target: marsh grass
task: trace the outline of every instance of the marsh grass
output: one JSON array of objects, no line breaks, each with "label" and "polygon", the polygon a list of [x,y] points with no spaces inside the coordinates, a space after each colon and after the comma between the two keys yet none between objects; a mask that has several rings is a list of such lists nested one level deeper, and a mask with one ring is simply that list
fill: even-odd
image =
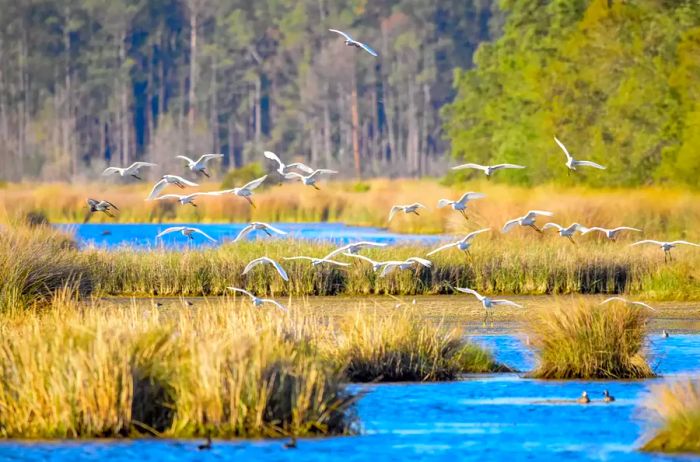
[{"label": "marsh grass", "polygon": [[653,452],[684,453],[700,453],[700,382],[696,379],[682,379],[677,381],[653,386],[650,394],[646,401],[645,406],[650,418],[657,427],[653,434],[643,445],[642,450]]},{"label": "marsh grass", "polygon": [[530,323],[530,334],[538,359],[537,367],[529,375],[535,378],[548,379],[641,379],[655,376],[644,355],[647,315],[641,308],[631,305],[612,303],[605,305],[593,305],[583,302],[561,303],[557,306],[540,311]]}]

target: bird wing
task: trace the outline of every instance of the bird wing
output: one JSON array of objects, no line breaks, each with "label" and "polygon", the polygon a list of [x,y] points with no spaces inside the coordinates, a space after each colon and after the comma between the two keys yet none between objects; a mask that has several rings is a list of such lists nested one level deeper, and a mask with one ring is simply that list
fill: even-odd
[{"label": "bird wing", "polygon": [[268,176],[266,175],[262,177],[252,181],[243,186],[244,187],[240,189],[246,189],[251,190],[255,189],[261,185],[265,180]]},{"label": "bird wing", "polygon": [[170,227],[168,228],[156,235],[156,238],[159,238],[170,233],[179,232],[186,228],[183,226],[179,226],[177,227]]},{"label": "bird wing", "polygon": [[421,203],[415,202],[417,203],[410,204],[411,207],[423,208],[427,208],[426,206]]},{"label": "bird wing", "polygon": [[329,29],[329,31],[336,33],[342,36],[347,40],[355,42],[354,41],[351,36],[344,32],[336,29]]},{"label": "bird wing", "polygon": [[193,160],[186,156],[182,155],[179,155],[175,157],[178,158],[185,160],[190,164],[194,164],[195,163],[194,160]]},{"label": "bird wing", "polygon": [[371,55],[375,57],[378,57],[378,53],[365,43],[355,41],[357,42],[354,43],[356,43],[363,49]]},{"label": "bird wing", "polygon": [[631,231],[642,232],[642,230],[636,228],[624,226],[620,226],[620,227],[615,228],[611,231],[616,232],[617,232],[625,230]]},{"label": "bird wing", "polygon": [[265,226],[265,228],[277,234],[284,235],[288,234],[287,232],[273,226],[266,223],[259,223]]},{"label": "bird wing", "polygon": [[99,203],[99,201],[91,198],[88,198],[87,201],[88,204],[91,208],[97,206]]},{"label": "bird wing", "polygon": [[697,247],[700,247],[700,244],[692,243],[687,241],[681,240],[677,241],[674,241],[669,244],[676,245],[682,244],[686,245],[689,245]]},{"label": "bird wing", "polygon": [[653,311],[657,311],[656,309],[647,304],[643,302],[636,301],[632,301],[631,304],[641,306],[649,309]]},{"label": "bird wing", "polygon": [[281,160],[274,152],[268,151],[264,151],[263,155],[267,158],[271,160],[276,161],[279,165],[280,169],[284,169],[286,166]]},{"label": "bird wing", "polygon": [[338,172],[334,170],[326,169],[318,169],[314,171],[307,177],[312,179],[317,177],[322,174],[337,174]]},{"label": "bird wing", "polygon": [[429,260],[418,257],[411,257],[406,260],[408,262],[415,262],[425,267],[431,268],[430,267],[432,266],[432,262]]},{"label": "bird wing", "polygon": [[639,241],[632,244],[629,246],[634,246],[644,244],[648,244],[663,245],[664,243],[659,241],[653,240],[641,240],[643,241]]},{"label": "bird wing", "polygon": [[180,182],[188,186],[194,187],[199,186],[198,184],[188,180],[182,177],[175,175],[171,175],[172,177],[176,179]]},{"label": "bird wing", "polygon": [[285,281],[288,281],[289,279],[287,274],[283,267],[277,262],[273,260],[268,257],[260,257],[249,262],[244,269],[242,274],[246,274],[253,268],[261,264],[271,264]]},{"label": "bird wing", "polygon": [[246,236],[251,233],[254,228],[254,224],[250,224],[241,229],[241,230],[233,241],[233,242],[237,242],[239,241]]},{"label": "bird wing", "polygon": [[338,266],[347,267],[352,266],[348,263],[340,262],[328,259],[324,257],[324,258],[318,260],[323,263],[327,263],[332,264]]},{"label": "bird wing", "polygon": [[485,228],[470,233],[466,235],[464,239],[462,241],[464,242],[469,241],[478,235],[485,232],[490,231],[490,228]]},{"label": "bird wing", "polygon": [[610,297],[600,303],[601,305],[609,303],[615,301],[626,303],[627,303],[627,300],[621,297]]},{"label": "bird wing", "polygon": [[502,233],[506,233],[508,232],[516,226],[519,222],[520,218],[516,218],[505,223],[504,227],[502,229]]},{"label": "bird wing", "polygon": [[460,288],[458,287],[454,289],[456,290],[463,293],[474,295],[477,299],[482,300],[484,297],[476,291],[472,289],[468,288]]},{"label": "bird wing", "polygon": [[135,162],[127,169],[138,169],[142,167],[154,167],[158,165],[154,163],[144,162]]},{"label": "bird wing", "polygon": [[602,233],[606,233],[610,230],[604,228],[598,227],[593,227],[589,228],[586,228],[581,231],[582,234],[586,234],[593,231],[598,231]]},{"label": "bird wing", "polygon": [[502,299],[494,299],[496,300],[491,300],[492,305],[503,305],[512,306],[520,308],[522,308],[522,305],[516,303],[508,300]]},{"label": "bird wing", "polygon": [[551,217],[555,214],[553,212],[537,210],[532,210],[527,212],[529,213],[525,216],[547,216]]},{"label": "bird wing", "polygon": [[576,161],[576,165],[579,166],[587,166],[603,170],[607,169],[606,168],[606,167],[591,161],[581,160],[580,161]]},{"label": "bird wing", "polygon": [[191,228],[193,232],[200,234],[206,238],[213,242],[216,242],[216,240],[204,232],[197,228]]},{"label": "bird wing", "polygon": [[288,312],[287,308],[283,306],[283,305],[276,301],[271,299],[260,299],[262,302],[269,303],[274,305],[281,310],[285,312]]},{"label": "bird wing", "polygon": [[119,210],[119,208],[114,204],[108,201],[104,200],[100,202],[106,204],[110,206],[116,210]]},{"label": "bird wing", "polygon": [[572,159],[572,157],[563,143],[555,136],[554,139],[555,141],[560,147],[564,152],[568,160]]},{"label": "bird wing", "polygon": [[474,163],[467,163],[465,164],[459,165],[451,168],[453,169],[452,170],[475,169],[486,171],[489,167]]},{"label": "bird wing", "polygon": [[116,167],[108,167],[103,171],[102,175],[108,175],[116,173],[119,173],[124,170],[124,169]]},{"label": "bird wing", "polygon": [[458,245],[458,243],[451,243],[444,245],[433,250],[426,254],[426,256],[430,256],[441,251],[449,249]]},{"label": "bird wing", "polygon": [[309,174],[313,173],[314,170],[310,167],[304,164],[299,162],[295,162],[287,165],[288,168],[295,168]]},{"label": "bird wing", "polygon": [[395,270],[398,267],[399,263],[395,262],[390,262],[386,264],[385,264],[380,274],[380,277],[383,277]]},{"label": "bird wing", "polygon": [[368,262],[374,266],[379,264],[382,262],[377,262],[363,255],[355,254],[344,253],[343,255],[349,257],[358,258],[360,259]]},{"label": "bird wing", "polygon": [[551,222],[547,222],[542,228],[544,230],[548,229],[553,228],[560,230],[564,229],[563,228],[562,226],[556,223]]},{"label": "bird wing", "polygon": [[204,154],[198,159],[197,163],[200,163],[205,164],[210,160],[217,158],[222,158],[225,156],[222,154]]},{"label": "bird wing", "polygon": [[324,257],[323,256],[323,260],[329,259],[336,255],[337,255],[344,252],[349,249],[353,246],[353,244],[350,244],[343,246],[336,249],[331,252]]},{"label": "bird wing", "polygon": [[400,206],[392,206],[391,210],[389,215],[388,222],[390,222],[398,211],[402,210],[402,207]]},{"label": "bird wing", "polygon": [[523,169],[527,167],[515,164],[511,164],[505,163],[507,164],[500,164],[494,165],[491,167],[493,170],[508,169]]},{"label": "bird wing", "polygon": [[482,193],[474,192],[470,192],[463,194],[457,202],[463,204],[464,204],[469,201],[486,197],[486,195]]},{"label": "bird wing", "polygon": [[315,258],[314,258],[306,256],[296,256],[294,257],[283,257],[284,260],[305,260],[314,261],[317,259]]},{"label": "bird wing", "polygon": [[452,200],[446,199],[440,199],[438,202],[438,208],[443,208],[452,204],[453,202]]},{"label": "bird wing", "polygon": [[169,183],[164,179],[162,179],[156,183],[153,188],[146,200],[154,200],[167,185]]},{"label": "bird wing", "polygon": [[306,177],[305,176],[300,174],[297,172],[289,172],[285,174],[284,173],[284,178],[287,179],[294,179],[296,178],[302,180]]},{"label": "bird wing", "polygon": [[254,295],[246,290],[234,287],[226,287],[230,290],[244,294],[250,297],[250,298],[254,298]]},{"label": "bird wing", "polygon": [[175,199],[179,200],[187,196],[183,195],[173,194],[167,194],[165,195],[160,196],[153,198],[156,200],[171,199]]}]

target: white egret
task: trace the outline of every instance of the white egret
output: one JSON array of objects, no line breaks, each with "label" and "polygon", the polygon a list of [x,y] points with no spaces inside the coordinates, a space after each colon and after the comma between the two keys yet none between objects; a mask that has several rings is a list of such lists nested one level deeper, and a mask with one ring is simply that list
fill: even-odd
[{"label": "white egret", "polygon": [[356,254],[364,248],[372,248],[385,247],[388,245],[385,243],[374,242],[368,241],[360,241],[343,246],[336,249],[324,257],[324,259],[330,259],[335,256],[342,253],[347,254]]},{"label": "white egret", "polygon": [[199,186],[198,184],[176,175],[164,175],[154,186],[151,192],[146,200],[154,200],[160,193],[168,184],[173,184],[183,189],[187,186],[194,187]]},{"label": "white egret", "polygon": [[328,264],[343,267],[347,267],[352,266],[348,263],[340,262],[324,258],[317,258],[305,256],[297,256],[293,257],[284,257],[283,260],[306,260],[311,261],[313,267],[323,264]]},{"label": "white egret", "polygon": [[565,154],[567,159],[566,164],[569,173],[569,175],[571,171],[576,171],[577,167],[584,166],[591,167],[603,170],[607,168],[592,161],[581,160],[577,160],[572,157],[562,142],[556,137],[553,138],[563,151]]},{"label": "white egret", "polygon": [[250,197],[253,195],[253,190],[260,186],[264,182],[267,177],[267,175],[259,178],[248,183],[241,187],[225,190],[219,191],[214,194],[219,195],[231,194],[236,195],[245,199],[249,202],[252,207],[255,207],[255,205]]},{"label": "white egret", "polygon": [[321,174],[337,174],[338,172],[334,170],[326,169],[316,169],[311,173],[307,175],[303,175],[296,172],[290,172],[285,174],[284,177],[287,179],[293,179],[298,178],[304,185],[311,186],[318,190],[320,189],[317,185],[316,187],[316,182]]},{"label": "white egret", "polygon": [[619,233],[623,231],[629,231],[642,232],[642,230],[635,228],[623,226],[612,229],[610,229],[599,227],[595,227],[587,228],[581,232],[582,234],[586,234],[593,231],[598,231],[604,234],[609,240],[614,241],[616,240]]},{"label": "white egret", "polygon": [[388,261],[375,261],[363,255],[346,253],[342,255],[344,255],[348,257],[352,257],[360,259],[365,261],[371,264],[373,268],[373,271],[377,272],[378,271],[385,265],[392,262]]},{"label": "white egret", "polygon": [[216,240],[197,228],[182,226],[177,226],[175,227],[171,227],[166,229],[157,235],[156,238],[161,238],[166,235],[172,233],[176,232],[180,232],[184,236],[191,240],[194,240],[193,234],[199,234],[212,242],[216,242]]},{"label": "white egret", "polygon": [[505,163],[507,164],[499,164],[490,166],[486,166],[474,163],[468,163],[453,167],[452,170],[474,169],[483,171],[488,180],[494,172],[505,169],[523,169],[527,167],[523,166],[514,164]]},{"label": "white egret", "polygon": [[466,216],[467,203],[472,200],[479,199],[486,197],[486,195],[482,193],[474,192],[469,192],[462,195],[459,200],[440,199],[438,202],[438,208],[442,208],[447,206],[451,206],[453,210],[460,212],[465,219],[468,219],[467,214]]},{"label": "white egret", "polygon": [[543,231],[552,228],[557,229],[560,236],[567,238],[574,244],[576,244],[572,237],[576,231],[582,232],[587,228],[577,223],[573,223],[568,227],[564,227],[556,223],[549,222],[544,225],[542,229]]},{"label": "white egret", "polygon": [[187,195],[168,194],[156,197],[155,200],[160,200],[175,199],[182,205],[186,205],[188,204],[197,207],[197,204],[194,203],[194,199],[201,196],[213,196],[218,194],[214,192],[198,192]]},{"label": "white egret", "polygon": [[153,167],[157,166],[157,164],[145,162],[134,162],[129,166],[125,168],[115,167],[110,167],[106,168],[102,174],[104,176],[114,174],[118,174],[123,177],[126,176],[130,176],[142,181],[142,178],[138,176],[139,170],[144,167]]},{"label": "white egret", "polygon": [[[457,291],[468,294],[474,295],[481,303],[485,311],[485,317],[483,323],[485,325],[489,315],[493,316],[493,314],[490,310],[495,306],[503,305],[507,306],[511,306],[515,307],[522,308],[522,306],[514,302],[504,299],[492,299],[488,297],[484,296],[480,294],[476,291],[472,289],[468,288],[455,288]],[[493,327],[493,317],[491,323]]]},{"label": "white egret", "polygon": [[421,208],[427,208],[423,204],[419,203],[415,203],[407,205],[395,205],[391,208],[388,220],[389,223],[392,220],[396,213],[400,211],[405,212],[403,213],[407,214],[411,213],[420,216],[420,214],[416,211]]},{"label": "white egret", "polygon": [[114,216],[110,211],[110,209],[119,210],[117,206],[110,202],[105,200],[96,200],[88,197],[87,202],[89,209],[83,223],[87,223],[93,213],[98,212],[102,212],[109,216],[113,218]]},{"label": "white egret", "polygon": [[265,256],[253,260],[248,263],[244,269],[243,275],[247,274],[250,270],[256,266],[263,264],[268,264],[273,266],[279,274],[285,281],[289,281],[288,275],[284,269],[279,263],[272,259]]},{"label": "white egret", "polygon": [[348,34],[342,31],[335,29],[329,29],[329,31],[336,33],[342,36],[345,40],[346,46],[351,46],[362,49],[370,54],[375,57],[379,55],[372,48],[365,44],[361,42],[355,40]]},{"label": "white egret", "polygon": [[283,176],[293,171],[289,169],[296,169],[308,174],[312,174],[314,170],[310,167],[302,163],[297,162],[288,164],[283,163],[279,157],[274,153],[270,151],[264,151],[264,155],[265,157],[278,163],[278,167],[276,170],[279,174]]},{"label": "white egret", "polygon": [[282,311],[287,312],[287,308],[278,302],[274,300],[270,299],[265,299],[257,297],[251,293],[243,289],[238,288],[234,287],[226,287],[230,290],[247,295],[251,300],[252,304],[256,307],[260,307],[265,303],[269,303],[274,305]]},{"label": "white egret", "polygon": [[224,154],[204,154],[196,161],[186,156],[180,155],[176,156],[176,158],[182,159],[187,162],[186,168],[187,167],[192,171],[198,174],[203,174],[207,177],[210,177],[206,170],[206,165],[210,160],[224,157]]},{"label": "white egret", "polygon": [[463,251],[465,255],[469,256],[469,249],[471,246],[471,240],[478,235],[487,231],[490,231],[490,228],[485,228],[480,230],[472,232],[468,234],[462,239],[442,246],[428,253],[426,256],[430,256],[436,253],[452,248],[456,248]]},{"label": "white egret", "polygon": [[535,225],[536,219],[539,216],[544,216],[551,217],[554,215],[552,212],[536,210],[531,210],[525,215],[509,221],[505,223],[505,224],[501,232],[505,233],[509,232],[511,229],[517,225],[530,227],[537,231],[537,232],[542,233],[542,230]]},{"label": "white egret", "polygon": [[288,233],[266,223],[260,222],[252,222],[241,230],[233,241],[234,243],[239,241],[251,233],[251,232],[259,230],[265,232],[268,236],[272,236],[272,233],[283,235]]},{"label": "white egret", "polygon": [[679,245],[688,245],[698,247],[700,247],[700,244],[692,243],[687,241],[681,240],[669,242],[658,241],[654,240],[641,240],[630,245],[635,246],[645,244],[651,244],[659,246],[664,252],[664,256],[665,262],[668,260],[673,260],[670,251],[674,248]]},{"label": "white egret", "polygon": [[619,297],[615,296],[616,297],[611,297],[605,300],[600,303],[601,305],[606,304],[612,302],[618,302],[640,306],[641,306],[650,310],[655,311],[656,311],[656,309],[645,303],[637,301],[629,301],[623,297]]},{"label": "white egret", "polygon": [[383,277],[392,272],[396,269],[402,270],[406,270],[414,267],[417,269],[421,266],[428,268],[432,268],[432,262],[426,259],[418,257],[411,257],[403,261],[392,261],[384,262],[382,271],[379,275]]}]

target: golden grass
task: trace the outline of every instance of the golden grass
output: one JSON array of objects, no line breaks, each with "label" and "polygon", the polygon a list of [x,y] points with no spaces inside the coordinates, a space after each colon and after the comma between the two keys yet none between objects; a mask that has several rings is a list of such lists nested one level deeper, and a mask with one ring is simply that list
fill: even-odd
[{"label": "golden grass", "polygon": [[644,353],[647,313],[637,306],[618,303],[611,303],[604,305],[592,305],[580,302],[560,304],[552,309],[541,310],[530,323],[529,328],[534,348],[538,357],[537,367],[530,373],[531,377],[546,379],[631,379],[646,378],[655,376],[646,360]]},{"label": "golden grass", "polygon": [[641,449],[652,452],[685,453],[700,453],[700,382],[696,379],[682,379],[677,381],[653,386],[645,405],[651,419],[658,427],[653,434],[645,443]]}]

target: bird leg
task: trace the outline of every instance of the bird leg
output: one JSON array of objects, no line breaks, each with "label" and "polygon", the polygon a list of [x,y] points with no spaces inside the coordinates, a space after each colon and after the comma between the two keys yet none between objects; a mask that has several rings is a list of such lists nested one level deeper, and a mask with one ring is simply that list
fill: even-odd
[{"label": "bird leg", "polygon": [[411,212],[409,212],[415,214],[419,216],[421,215],[415,210]]},{"label": "bird leg", "polygon": [[482,322],[482,327],[485,328],[486,328],[486,324],[488,317],[488,312],[489,311],[485,310],[485,314],[484,318]]},{"label": "bird leg", "polygon": [[460,210],[460,212],[465,219],[465,220],[469,220],[468,216],[467,215],[465,210]]},{"label": "bird leg", "polygon": [[179,182],[175,182],[177,183],[173,183],[177,186],[182,189],[185,189],[185,186]]},{"label": "bird leg", "polygon": [[571,236],[566,236],[572,244],[576,245],[576,243]]},{"label": "bird leg", "polygon": [[108,210],[104,210],[103,212],[110,217],[114,218],[114,215],[109,212]]},{"label": "bird leg", "polygon": [[205,169],[202,169],[200,172],[206,176],[208,178],[210,178],[210,176],[206,171]]},{"label": "bird leg", "polygon": [[188,203],[194,207],[197,207],[197,205],[193,202]]},{"label": "bird leg", "polygon": [[136,178],[137,180],[141,180],[143,179],[135,174],[130,175],[134,178]]},{"label": "bird leg", "polygon": [[320,190],[320,188],[316,185],[314,184],[310,185],[316,189],[316,190]]},{"label": "bird leg", "polygon": [[252,199],[251,199],[247,196],[243,196],[250,204],[253,208],[256,208],[254,203],[253,203]]},{"label": "bird leg", "polygon": [[272,234],[265,228],[262,229],[268,236],[272,236]]},{"label": "bird leg", "polygon": [[534,224],[530,224],[529,226],[539,233],[542,234],[543,234],[543,231],[538,227]]}]

